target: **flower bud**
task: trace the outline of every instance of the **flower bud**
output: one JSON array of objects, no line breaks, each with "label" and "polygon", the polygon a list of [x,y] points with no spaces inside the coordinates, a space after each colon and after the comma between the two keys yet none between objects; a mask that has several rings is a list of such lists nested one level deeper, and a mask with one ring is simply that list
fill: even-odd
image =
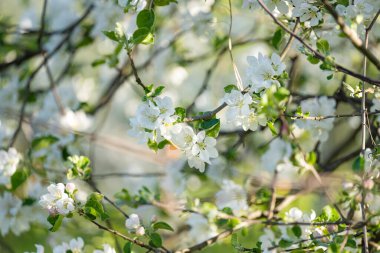
[{"label": "flower bud", "polygon": [[363,187],[368,190],[371,190],[374,186],[374,181],[372,179],[368,179],[363,182]]},{"label": "flower bud", "polygon": [[72,194],[76,188],[76,186],[72,183],[67,183],[65,189],[69,194]]},{"label": "flower bud", "polygon": [[140,226],[140,227],[136,229],[136,235],[141,236],[143,236],[145,233],[145,228],[142,226]]}]

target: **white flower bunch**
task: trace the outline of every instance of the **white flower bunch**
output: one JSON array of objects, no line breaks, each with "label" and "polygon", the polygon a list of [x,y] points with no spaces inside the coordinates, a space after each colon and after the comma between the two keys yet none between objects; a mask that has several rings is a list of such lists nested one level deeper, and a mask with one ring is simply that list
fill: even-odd
[{"label": "white flower bunch", "polygon": [[[323,97],[309,99],[302,101],[300,105],[304,112],[309,112],[311,117],[323,116],[334,115],[335,113],[336,102],[334,99],[330,99],[325,96],[321,96]],[[296,120],[296,124],[299,128],[304,129],[311,132],[314,139],[317,139],[324,143],[328,139],[329,131],[333,128],[334,118],[329,118],[322,120],[301,120],[303,119]]]},{"label": "white flower bunch", "polygon": [[191,228],[186,239],[189,242],[195,243],[199,243],[217,234],[217,228],[215,224],[211,223],[209,223],[208,219],[203,216],[195,213],[190,215],[186,223],[191,227]]},{"label": "white flower bunch", "polygon": [[[64,242],[61,244],[54,247],[53,248],[53,253],[65,253],[69,252],[76,253],[80,253],[84,252],[84,242],[82,238],[78,237],[79,238],[69,240],[71,241],[68,242],[70,243]],[[101,250],[94,250],[93,253],[116,253],[115,249],[108,244],[103,244],[103,249]],[[36,249],[37,249],[36,253],[44,253],[45,251],[44,247],[42,245],[36,244]],[[29,252],[24,252],[27,253]]]},{"label": "white flower bunch", "polygon": [[0,185],[10,184],[10,178],[15,172],[20,161],[21,157],[21,156],[17,151],[15,148],[11,148],[7,151],[3,150],[0,150]]},{"label": "white flower bunch", "polygon": [[184,124],[176,124],[170,131],[171,135],[170,140],[173,144],[183,151],[184,151],[187,157],[189,166],[197,169],[201,172],[204,172],[205,168],[205,163],[211,164],[210,158],[214,158],[218,157],[218,152],[215,147],[216,143],[216,139],[212,137],[206,135],[206,131],[200,131],[197,135],[192,128]]},{"label": "white flower bunch", "polygon": [[126,219],[125,224],[126,227],[129,231],[138,235],[141,236],[145,234],[145,228],[141,225],[139,216],[136,214],[132,214],[129,216],[130,217]]},{"label": "white flower bunch", "polygon": [[223,209],[223,208],[227,207],[231,208],[234,214],[238,215],[242,212],[246,211],[248,209],[247,198],[247,194],[245,190],[239,185],[229,180],[224,180],[222,185],[222,189],[218,192],[217,192],[215,196],[216,198],[216,204],[219,209]]},{"label": "white flower bunch", "polygon": [[287,142],[280,138],[277,138],[270,142],[268,150],[263,154],[261,158],[261,162],[264,167],[265,168],[270,171],[274,171],[277,167],[278,171],[282,166],[278,167],[280,165],[286,164],[290,163],[289,159],[290,159],[292,153],[292,149],[291,144]]},{"label": "white flower bunch", "polygon": [[29,206],[22,207],[22,200],[8,192],[4,192],[2,196],[0,196],[0,231],[2,236],[7,235],[11,230],[17,237],[21,233],[30,230],[30,223],[32,220],[31,211],[31,207]]},{"label": "white flower bunch", "polygon": [[313,209],[310,215],[308,215],[298,208],[296,207],[294,207],[289,210],[289,211],[285,213],[285,221],[290,222],[311,222],[316,218],[316,214],[314,210]]},{"label": "white flower bunch", "polygon": [[292,0],[292,2],[295,7],[293,10],[293,17],[299,17],[301,22],[305,23],[305,25],[310,27],[317,26],[323,18],[322,12],[319,8],[308,1],[302,0]]},{"label": "white flower bunch", "polygon": [[247,84],[251,86],[251,92],[256,92],[256,93],[268,88],[273,84],[279,86],[281,85],[278,80],[281,75],[285,71],[286,67],[281,61],[280,56],[275,53],[272,54],[271,59],[259,53],[258,57],[252,56],[248,56],[247,60],[249,64],[246,74]]},{"label": "white flower bunch", "polygon": [[64,113],[60,119],[60,122],[61,126],[69,130],[80,131],[84,131],[88,130],[91,126],[93,122],[93,120],[91,117],[87,116],[85,112],[81,110],[75,112],[69,109],[66,109]]},{"label": "white flower bunch", "polygon": [[69,252],[78,253],[82,253],[83,251],[84,246],[84,242],[82,238],[80,237],[78,237],[78,238],[70,240],[69,244],[65,242],[60,245],[54,247],[53,249],[53,253],[64,253]]},{"label": "white flower bunch", "polygon": [[93,253],[116,253],[116,250],[108,244],[103,244],[103,249],[101,250],[94,250]]},{"label": "white flower bunch", "polygon": [[62,183],[52,184],[46,188],[49,193],[42,196],[39,202],[42,207],[46,209],[52,214],[61,214],[66,215],[71,212],[74,211],[75,207],[74,194],[76,189],[75,185],[71,183],[67,183],[66,186]]},{"label": "white flower bunch", "polygon": [[342,16],[349,19],[357,19],[358,16],[361,16],[367,19],[372,15],[375,9],[373,5],[366,0],[354,0],[352,4],[346,6],[339,4],[336,6],[336,10],[340,16]]},{"label": "white flower bunch", "polygon": [[258,125],[265,126],[267,122],[266,116],[262,114],[258,114],[256,108],[254,107],[255,103],[252,98],[250,94],[246,93],[244,94],[237,90],[233,90],[229,93],[226,93],[223,100],[228,106],[226,114],[227,123],[231,123],[237,126],[241,126],[245,131],[249,130],[254,131],[258,129]]},{"label": "white flower bunch", "polygon": [[140,140],[141,143],[145,143],[149,141],[149,140],[159,142],[163,140],[168,138],[167,132],[169,127],[176,121],[177,117],[178,116],[174,115],[175,111],[171,98],[167,97],[162,98],[156,97],[151,100],[149,100],[141,104],[138,108],[135,117],[130,119],[130,123],[132,128],[129,132],[132,136]]},{"label": "white flower bunch", "polygon": [[[289,12],[289,1],[285,0],[263,0],[264,3],[271,12],[273,12],[277,10],[280,13],[285,15],[286,14]],[[243,8],[258,8],[259,6],[259,4],[257,2],[257,0],[244,0],[243,3]]]},{"label": "white flower bunch", "polygon": [[142,10],[146,7],[147,3],[147,1],[145,0],[118,0],[118,5],[124,8],[128,8],[128,9],[132,8],[136,10],[136,12],[138,12]]}]

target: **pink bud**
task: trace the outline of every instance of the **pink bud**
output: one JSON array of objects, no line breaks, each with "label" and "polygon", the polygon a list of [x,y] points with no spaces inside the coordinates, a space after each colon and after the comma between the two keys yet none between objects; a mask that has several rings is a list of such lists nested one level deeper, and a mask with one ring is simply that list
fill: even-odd
[{"label": "pink bud", "polygon": [[74,184],[72,183],[67,183],[65,188],[68,193],[71,194],[73,193],[76,188]]}]

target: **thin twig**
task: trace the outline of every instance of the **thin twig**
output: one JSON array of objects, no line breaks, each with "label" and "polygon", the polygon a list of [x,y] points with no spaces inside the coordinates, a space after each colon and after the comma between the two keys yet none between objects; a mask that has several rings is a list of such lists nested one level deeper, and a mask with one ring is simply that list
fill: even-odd
[{"label": "thin twig", "polygon": [[[369,50],[368,49],[368,44],[366,40],[363,44],[363,42],[353,30],[346,25],[343,17],[339,16],[339,15],[332,5],[326,0],[321,0],[324,5],[328,11],[333,17],[338,25],[340,26],[341,30],[346,36],[355,48],[356,48],[367,58],[380,70],[380,62],[374,54]],[[376,20],[376,16],[374,20]]]},{"label": "thin twig", "polygon": [[[277,19],[271,12],[263,2],[262,0],[257,0],[260,5],[264,9],[277,25],[278,25],[288,33],[292,35],[300,42],[311,52],[313,53],[314,57],[318,58],[320,60],[325,61],[326,57],[324,56],[314,49],[304,41],[301,37],[294,33],[290,30]],[[380,87],[380,80],[374,80],[370,78],[364,76],[348,69],[336,63],[332,64],[334,65],[335,69],[341,72],[361,80],[375,85]]]}]

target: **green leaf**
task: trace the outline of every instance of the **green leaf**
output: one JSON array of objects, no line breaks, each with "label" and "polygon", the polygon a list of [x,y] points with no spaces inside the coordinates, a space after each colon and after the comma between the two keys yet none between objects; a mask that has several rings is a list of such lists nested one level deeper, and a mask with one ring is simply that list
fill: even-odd
[{"label": "green leaf", "polygon": [[272,38],[272,44],[275,48],[276,49],[278,50],[283,38],[283,32],[281,28],[278,28],[274,34]]},{"label": "green leaf", "polygon": [[330,46],[327,40],[323,39],[319,39],[316,44],[317,48],[319,52],[325,55],[328,55],[330,52]]},{"label": "green leaf", "polygon": [[284,87],[280,87],[274,94],[275,97],[280,101],[284,100],[286,98],[290,95],[290,93],[288,89]]},{"label": "green leaf", "polygon": [[308,55],[307,58],[307,59],[310,63],[314,64],[314,65],[319,63],[320,60],[312,55]]},{"label": "green leaf", "polygon": [[267,123],[270,130],[271,131],[273,136],[277,136],[278,134],[278,132],[274,125],[274,122],[272,121],[268,121]]},{"label": "green leaf", "polygon": [[293,243],[293,242],[286,239],[281,239],[279,242],[279,246],[282,248],[286,248],[290,247]]},{"label": "green leaf", "polygon": [[215,126],[219,123],[220,123],[220,120],[218,119],[214,119],[216,118],[208,120],[202,121],[202,123],[200,125],[200,129],[207,130],[205,129],[209,129]]},{"label": "green leaf", "polygon": [[324,221],[333,222],[335,222],[339,220],[340,218],[340,216],[337,210],[334,208],[328,205],[322,209],[322,214],[320,216]]},{"label": "green leaf", "polygon": [[128,242],[124,245],[123,249],[123,253],[131,253],[132,251],[132,243],[130,242]]},{"label": "green leaf", "polygon": [[116,32],[114,31],[102,31],[103,34],[108,38],[114,41],[119,42],[119,38]]},{"label": "green leaf", "polygon": [[292,227],[292,231],[294,235],[298,238],[300,238],[302,234],[302,230],[300,226],[296,225]]},{"label": "green leaf", "polygon": [[339,253],[340,251],[340,247],[335,243],[331,243],[329,244],[328,253]]},{"label": "green leaf", "polygon": [[150,239],[150,244],[155,247],[158,248],[162,246],[162,239],[160,235],[159,234],[154,232],[154,234],[153,232],[150,236],[151,241]]},{"label": "green leaf", "polygon": [[165,230],[174,231],[174,230],[170,225],[165,222],[160,221],[155,223],[152,226],[154,230],[158,230],[161,229]]},{"label": "green leaf", "polygon": [[158,143],[157,147],[159,148],[157,149],[162,149],[167,145],[171,143],[169,141],[165,139],[165,140],[162,141]]},{"label": "green leaf", "polygon": [[186,109],[185,109],[181,107],[176,107],[175,109],[175,113],[178,117],[178,122],[183,122],[183,121],[186,116]]},{"label": "green leaf", "polygon": [[64,218],[64,216],[62,215],[49,215],[47,219],[47,220],[52,226],[49,230],[52,232],[54,232],[58,230],[61,225]]},{"label": "green leaf", "polygon": [[156,152],[158,151],[159,147],[158,143],[156,141],[149,139],[148,140],[147,144],[149,148]]},{"label": "green leaf", "polygon": [[155,15],[153,10],[143,9],[145,10],[140,11],[137,16],[136,23],[138,28],[147,28],[150,30],[151,30],[155,22]]},{"label": "green leaf", "polygon": [[171,3],[177,3],[177,1],[175,0],[154,0],[154,4],[157,6],[165,6],[170,4]]},{"label": "green leaf", "polygon": [[12,190],[15,190],[17,188],[26,181],[29,175],[29,171],[25,168],[21,168],[23,169],[19,169],[11,176],[11,180]]},{"label": "green leaf", "polygon": [[233,84],[231,84],[224,87],[224,89],[225,93],[229,93],[233,90],[238,90],[237,86]]},{"label": "green leaf", "polygon": [[85,180],[89,179],[91,175],[91,168],[89,167],[90,163],[90,159],[88,157],[84,156],[80,156],[74,155],[76,156],[72,156],[68,157],[69,168],[67,173],[67,177],[70,181],[72,179],[79,178]]},{"label": "green leaf", "polygon": [[360,172],[364,170],[365,162],[364,157],[361,155],[359,155],[354,161],[352,167],[352,169],[356,172]]},{"label": "green leaf", "polygon": [[33,139],[31,146],[31,150],[37,150],[48,147],[49,146],[58,141],[60,140],[56,136],[50,135],[45,135]]},{"label": "green leaf", "polygon": [[101,202],[103,199],[103,195],[99,193],[95,192],[90,194],[86,202],[84,207],[84,211],[87,217],[91,219],[100,218],[103,220],[107,219],[109,216],[105,213],[104,208]]},{"label": "green leaf", "polygon": [[95,67],[106,63],[106,60],[104,59],[98,59],[94,60],[91,64],[92,67]]},{"label": "green leaf", "polygon": [[136,30],[133,34],[132,38],[132,42],[135,44],[150,44],[154,42],[154,37],[153,35],[148,28],[143,27]]},{"label": "green leaf", "polygon": [[211,137],[215,138],[218,136],[220,129],[220,121],[221,120],[213,118],[215,119],[205,120],[207,121],[202,121],[200,125],[199,126],[200,129],[206,130],[206,135]]}]

